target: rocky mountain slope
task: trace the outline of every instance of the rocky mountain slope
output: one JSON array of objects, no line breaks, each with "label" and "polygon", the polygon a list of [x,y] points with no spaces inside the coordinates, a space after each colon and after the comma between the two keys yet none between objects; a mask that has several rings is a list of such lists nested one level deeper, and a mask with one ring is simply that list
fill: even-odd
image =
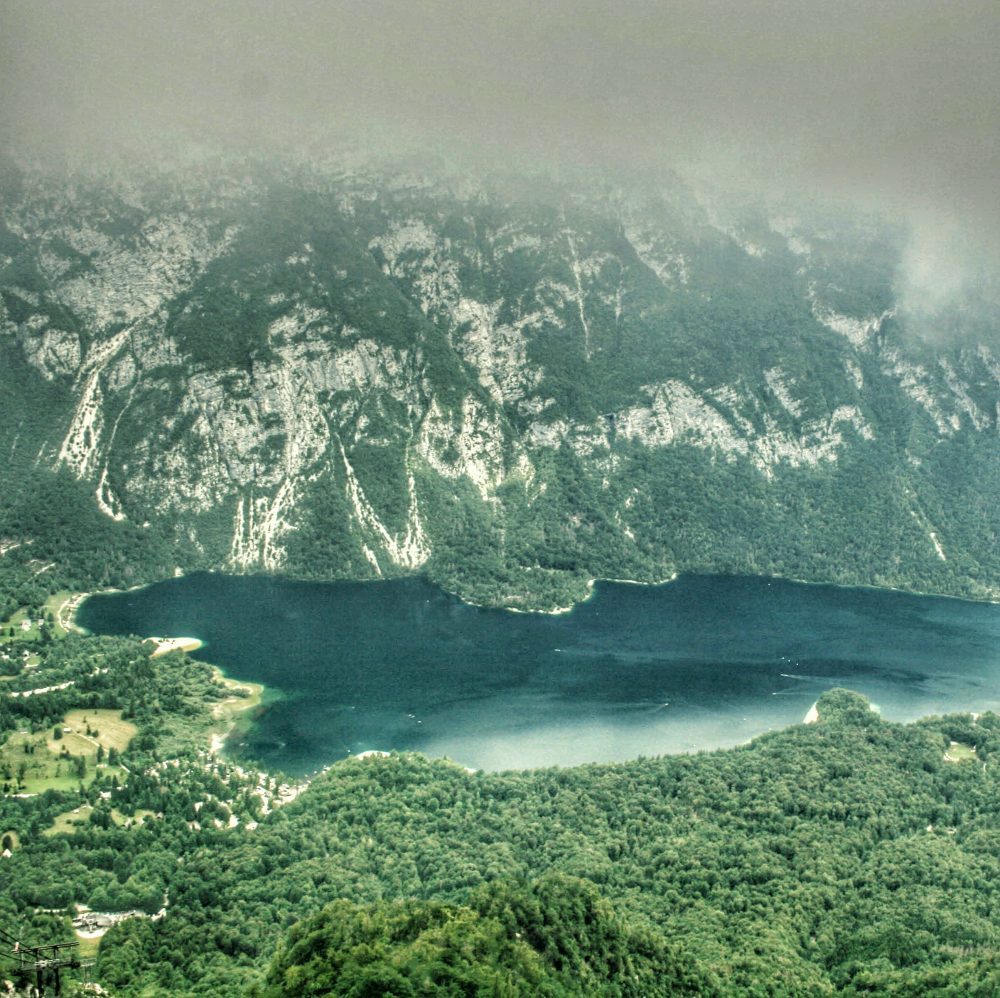
[{"label": "rocky mountain slope", "polygon": [[259,164],[208,159],[171,169],[120,165],[107,171],[57,172],[9,160],[0,172],[0,475],[7,497],[0,532],[41,558],[86,514],[100,545],[82,571],[98,583],[203,567],[313,577],[377,577],[420,570],[472,600],[544,609],[581,598],[592,576],[664,579],[677,570],[769,573],[983,596],[1000,594],[998,418],[1000,414],[1000,320],[971,304],[917,322],[895,293],[905,234],[869,218],[713,205],[673,178],[625,185],[587,178],[487,176],[411,162]]}]

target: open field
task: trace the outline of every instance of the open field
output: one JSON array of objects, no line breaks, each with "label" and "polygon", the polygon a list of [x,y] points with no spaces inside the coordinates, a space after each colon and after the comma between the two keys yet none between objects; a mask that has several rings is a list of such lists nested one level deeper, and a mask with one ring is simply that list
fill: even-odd
[{"label": "open field", "polygon": [[7,792],[41,793],[50,789],[75,791],[81,784],[89,785],[97,775],[113,775],[124,781],[126,773],[121,767],[97,762],[98,749],[102,747],[104,756],[111,747],[121,752],[138,730],[130,722],[122,720],[120,710],[70,710],[60,727],[61,737],[56,738],[51,728],[35,733],[22,730],[13,732],[0,748],[0,781]]},{"label": "open field", "polygon": [[[33,616],[29,617],[28,608],[20,608],[8,618],[0,623],[0,644],[7,644],[24,640],[34,641],[39,639],[40,635],[37,618]],[[8,629],[13,629],[13,634],[8,634]]]},{"label": "open field", "polygon": [[[108,709],[79,709],[70,711],[65,715],[63,740],[75,738],[84,742],[95,752],[98,744],[104,747],[105,751],[114,748],[119,751],[123,751],[137,732],[136,726],[130,722],[122,719],[120,710]],[[58,743],[50,739],[49,743],[50,749],[59,752]],[[83,749],[82,744],[79,750],[69,747],[69,751],[74,754],[79,754]]]},{"label": "open field", "polygon": [[[62,813],[56,816],[51,826],[43,831],[43,836],[52,836],[58,834],[73,834],[88,823],[93,809],[88,803],[77,808]],[[143,809],[138,809],[132,817],[126,816],[116,809],[112,809],[111,817],[117,827],[138,827],[142,825],[150,818],[154,817],[154,812]]]},{"label": "open field", "polygon": [[51,826],[41,833],[46,836],[63,833],[73,833],[88,822],[92,809],[91,805],[87,804],[56,816]]},{"label": "open field", "polygon": [[8,618],[0,622],[0,645],[21,641],[36,641],[42,636],[39,626],[40,620],[51,619],[51,636],[56,637],[63,637],[69,632],[78,630],[73,623],[74,612],[87,594],[63,590],[49,596],[45,602],[41,612],[29,613],[29,608],[21,607]]},{"label": "open field", "polygon": [[976,752],[975,747],[959,742],[952,741],[944,756],[945,761],[950,762],[961,762],[970,761],[976,759]]},{"label": "open field", "polygon": [[101,937],[87,938],[77,933],[76,938],[78,954],[82,960],[95,959],[101,946]]}]

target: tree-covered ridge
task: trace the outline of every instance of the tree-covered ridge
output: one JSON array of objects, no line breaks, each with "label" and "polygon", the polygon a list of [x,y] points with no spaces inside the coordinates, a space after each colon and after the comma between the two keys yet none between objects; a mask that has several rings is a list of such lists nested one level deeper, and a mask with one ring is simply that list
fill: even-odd
[{"label": "tree-covered ridge", "polygon": [[662,580],[676,571],[759,573],[978,596],[993,595],[998,577],[996,412],[1000,389],[997,315],[972,298],[941,314],[917,315],[896,294],[906,235],[886,222],[808,208],[797,213],[701,200],[677,178],[516,177],[409,163],[257,163],[222,160],[184,169],[64,175],[8,163],[0,243],[0,481],[9,500],[0,510],[0,542],[33,543],[39,561],[56,560],[85,585],[149,581],[180,568],[278,571],[309,579],[389,577],[416,569],[475,602],[550,610],[582,598],[592,577]]},{"label": "tree-covered ridge", "polygon": [[718,994],[717,984],[694,967],[692,960],[648,931],[640,932],[624,923],[588,882],[551,873],[533,884],[493,883],[475,892],[464,907],[429,901],[379,902],[366,907],[339,900],[294,927],[271,965],[259,998],[289,998],[313,995],[492,995],[514,998],[604,995],[613,998]]}]

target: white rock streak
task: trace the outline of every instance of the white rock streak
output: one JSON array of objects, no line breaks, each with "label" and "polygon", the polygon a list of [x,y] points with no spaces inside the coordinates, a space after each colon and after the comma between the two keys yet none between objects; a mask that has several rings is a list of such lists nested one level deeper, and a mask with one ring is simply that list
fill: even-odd
[{"label": "white rock streak", "polygon": [[556,322],[556,317],[550,310],[536,311],[523,316],[511,324],[497,323],[497,316],[501,303],[487,304],[468,298],[460,298],[452,309],[452,320],[458,328],[465,330],[455,343],[465,359],[478,373],[479,382],[496,401],[503,403],[520,399],[539,383],[543,372],[531,368],[527,361],[525,331],[547,321]]},{"label": "white rock streak", "polygon": [[872,339],[881,329],[884,322],[896,314],[896,309],[885,310],[881,315],[859,319],[840,314],[821,305],[815,297],[815,293],[811,293],[813,313],[816,319],[827,327],[848,339],[857,348],[862,349],[868,347]]},{"label": "white rock streak", "polygon": [[935,548],[938,557],[943,561],[947,560],[943,549],[934,531],[929,531],[929,535]]},{"label": "white rock streak", "polygon": [[574,239],[571,231],[567,230],[566,235],[571,254],[571,266],[574,277],[576,290],[575,299],[578,308],[580,321],[584,332],[584,349],[585,359],[589,362],[591,358],[590,333],[590,327],[585,313],[584,300],[584,293],[581,275],[581,266]]},{"label": "white rock streak", "polygon": [[126,328],[108,340],[96,342],[91,346],[77,376],[74,388],[80,395],[57,459],[57,464],[69,467],[79,479],[95,473],[99,464],[104,424],[104,398],[100,383],[101,374],[128,340],[131,330]]},{"label": "white rock streak", "polygon": [[[477,489],[484,500],[489,500],[504,477],[504,434],[497,417],[489,413],[481,403],[470,397],[463,399],[460,425],[457,434],[453,416],[444,414],[434,399],[421,426],[416,451],[433,470],[446,479],[468,478]],[[444,455],[453,455],[450,461]]]},{"label": "white rock streak", "polygon": [[935,423],[939,433],[945,436],[950,435],[960,429],[961,421],[957,414],[947,412],[931,386],[930,372],[924,367],[906,360],[898,351],[890,351],[884,354],[888,372],[898,381],[904,393],[926,410]]},{"label": "white rock streak", "polygon": [[[655,449],[681,443],[716,451],[729,461],[745,456],[765,475],[772,477],[777,466],[784,462],[792,466],[815,465],[821,461],[836,462],[839,449],[844,442],[844,429],[848,426],[863,439],[873,439],[873,431],[856,406],[837,406],[829,416],[803,422],[798,436],[780,427],[770,413],[763,412],[764,433],[756,432],[751,421],[738,411],[750,403],[747,393],[736,386],[722,386],[702,396],[682,381],[672,380],[661,384],[644,386],[642,390],[650,398],[647,405],[634,407],[616,414],[616,434]],[[534,446],[558,448],[565,439],[581,455],[611,446],[607,428],[572,426],[563,420],[533,423],[529,429]],[[783,403],[792,413],[799,404],[785,392]]]},{"label": "white rock streak", "polygon": [[792,397],[786,375],[779,368],[775,367],[765,371],[764,376],[765,380],[772,392],[784,408],[796,418],[800,418],[803,413],[803,404]]},{"label": "white rock streak", "polygon": [[45,325],[37,332],[31,330],[32,323],[30,319],[25,325],[25,334],[23,343],[26,359],[39,370],[44,378],[51,381],[58,376],[73,375],[79,369],[81,357],[80,339],[74,334],[47,327],[47,319],[39,317]]},{"label": "white rock streak", "polygon": [[285,515],[293,508],[295,497],[295,479],[285,479],[273,496],[242,497],[238,499],[234,520],[233,539],[230,551],[230,560],[234,566],[244,569],[260,566],[268,570],[274,570],[280,567],[284,559],[284,549],[279,542],[288,527]]},{"label": "white rock streak", "polygon": [[959,410],[966,413],[977,431],[981,431],[987,428],[990,423],[989,419],[969,396],[964,385],[951,364],[945,357],[938,362],[944,374],[945,381],[956,401]]},{"label": "white rock streak", "polygon": [[[413,570],[424,564],[430,555],[430,547],[420,520],[414,478],[408,467],[408,491],[409,505],[406,525],[401,538],[392,535],[383,523],[366,497],[341,442],[338,438],[337,443],[345,470],[348,496],[359,524],[365,529],[376,535],[387,554],[397,566]],[[377,566],[377,562],[368,550],[366,556]]]},{"label": "white rock streak", "polygon": [[943,548],[936,533],[932,528],[926,517],[921,513],[911,508],[911,515],[923,531],[924,530],[931,542],[938,558],[942,561],[946,561],[947,559]]}]

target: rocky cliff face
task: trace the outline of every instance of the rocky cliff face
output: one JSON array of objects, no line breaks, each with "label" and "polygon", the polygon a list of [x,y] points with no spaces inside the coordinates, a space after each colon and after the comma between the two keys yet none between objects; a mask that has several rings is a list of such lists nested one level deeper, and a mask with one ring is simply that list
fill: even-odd
[{"label": "rocky cliff face", "polygon": [[0,379],[17,399],[0,428],[12,481],[30,468],[67,475],[86,486],[104,516],[172,536],[177,566],[362,578],[422,569],[474,599],[542,608],[581,596],[590,576],[661,578],[678,569],[775,572],[805,577],[992,595],[1000,575],[995,540],[1000,355],[996,324],[988,317],[950,331],[947,347],[917,337],[893,292],[900,237],[873,224],[733,213],[722,218],[672,181],[658,189],[468,177],[397,168],[238,167],[221,164],[154,174],[136,169],[69,178],[22,166],[6,170],[0,248]]}]

